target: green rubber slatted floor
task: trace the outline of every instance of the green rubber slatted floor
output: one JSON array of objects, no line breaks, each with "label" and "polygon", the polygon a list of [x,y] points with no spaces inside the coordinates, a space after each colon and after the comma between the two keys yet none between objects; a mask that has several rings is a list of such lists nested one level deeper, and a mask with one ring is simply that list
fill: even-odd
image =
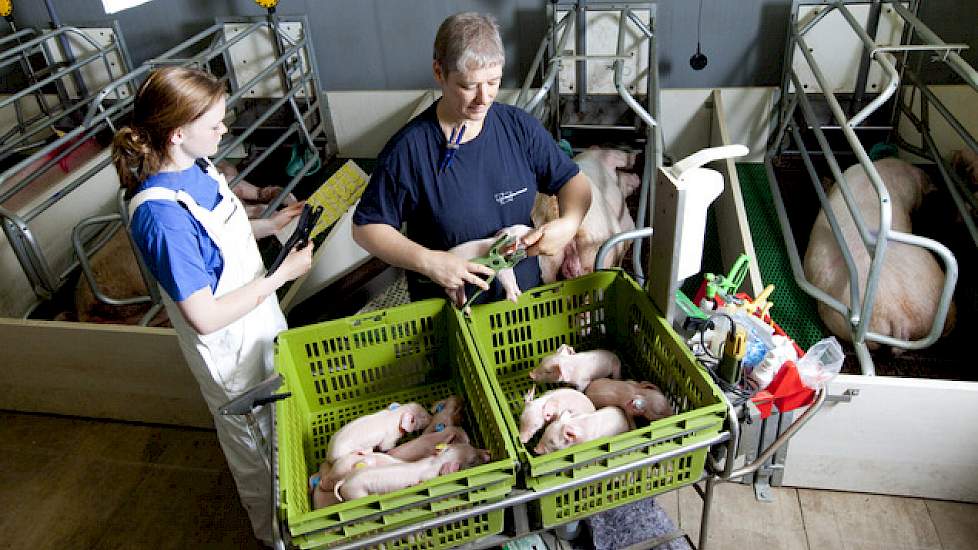
[{"label": "green rubber slatted floor", "polygon": [[763,284],[774,284],[772,317],[804,350],[819,340],[827,333],[818,317],[815,301],[798,286],[794,280],[788,256],[770,190],[764,165],[759,163],[742,163],[736,165],[743,199]]}]

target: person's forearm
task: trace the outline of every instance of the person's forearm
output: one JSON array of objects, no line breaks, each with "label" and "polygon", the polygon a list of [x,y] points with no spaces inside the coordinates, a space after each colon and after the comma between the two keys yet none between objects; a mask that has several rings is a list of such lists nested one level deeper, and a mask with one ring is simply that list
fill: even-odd
[{"label": "person's forearm", "polygon": [[353,225],[352,232],[354,240],[366,251],[387,263],[394,266],[418,272],[425,273],[427,268],[426,261],[429,250],[406,237],[393,227],[385,224]]},{"label": "person's forearm", "polygon": [[573,220],[577,226],[582,222],[589,208],[591,201],[591,188],[587,176],[582,172],[580,172],[569,180],[560,190],[557,195],[560,217]]},{"label": "person's forearm", "polygon": [[205,335],[224,328],[249,313],[284,283],[277,272],[269,277],[260,277],[241,287],[215,299],[209,287],[202,289],[177,304],[185,318],[191,326],[198,334]]}]

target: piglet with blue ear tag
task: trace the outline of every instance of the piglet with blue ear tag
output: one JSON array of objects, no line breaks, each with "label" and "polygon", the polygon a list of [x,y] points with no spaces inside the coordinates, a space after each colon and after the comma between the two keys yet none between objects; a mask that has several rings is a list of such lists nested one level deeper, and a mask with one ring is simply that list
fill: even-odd
[{"label": "piglet with blue ear tag", "polygon": [[429,425],[431,417],[423,407],[416,403],[400,404],[392,403],[388,408],[366,416],[361,417],[345,425],[330,438],[327,450],[327,461],[332,464],[345,455],[357,451],[387,451],[394,447],[403,435],[420,430]]},{"label": "piglet with blue ear tag", "polygon": [[638,382],[631,380],[598,379],[593,381],[586,390],[586,395],[594,404],[598,408],[609,406],[617,406],[632,416],[642,416],[651,422],[675,414],[669,401],[657,386],[649,382]]},{"label": "piglet with blue ear tag", "polygon": [[463,409],[464,403],[461,397],[454,395],[434,404],[430,410],[432,417],[431,421],[423,433],[429,433],[443,430],[450,426],[457,426],[461,424],[463,419]]}]

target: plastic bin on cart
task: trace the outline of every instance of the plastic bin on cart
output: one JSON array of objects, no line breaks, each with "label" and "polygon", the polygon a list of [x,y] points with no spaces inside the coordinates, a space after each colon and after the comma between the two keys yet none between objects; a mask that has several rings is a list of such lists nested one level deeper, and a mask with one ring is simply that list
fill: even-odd
[{"label": "plastic bin on cart", "polygon": [[[608,270],[534,289],[522,295],[518,303],[500,302],[473,307],[468,325],[495,394],[500,403],[509,435],[524,468],[525,484],[529,490],[547,488],[649,456],[691,445],[719,434],[728,410],[719,391],[641,288],[620,270]],[[584,443],[537,457],[531,451],[542,431],[525,446],[518,440],[519,417],[524,405],[524,395],[532,383],[527,373],[538,365],[541,358],[555,351],[562,344],[568,344],[580,351],[597,348],[611,349],[621,357],[623,378],[646,380],[658,385],[676,410],[676,414],[626,433]],[[701,477],[708,448],[704,447],[662,462],[539,499],[541,525],[549,527],[693,483]],[[542,383],[536,396],[556,386]]]},{"label": "plastic bin on cart", "polygon": [[[303,548],[324,548],[350,538],[432,518],[439,513],[456,510],[504,497],[514,488],[517,459],[503,423],[502,411],[488,389],[488,383],[458,313],[445,300],[433,299],[286,331],[277,336],[276,363],[292,396],[277,403],[275,416],[278,436],[279,510],[294,543]],[[312,511],[308,491],[308,478],[322,463],[330,437],[345,423],[388,406],[392,402],[417,402],[427,407],[454,393],[465,398],[465,427],[475,446],[491,450],[492,462],[441,477],[390,494],[365,497]],[[503,511],[499,510],[426,531],[385,544],[386,548],[434,549],[447,548],[503,531]]]}]

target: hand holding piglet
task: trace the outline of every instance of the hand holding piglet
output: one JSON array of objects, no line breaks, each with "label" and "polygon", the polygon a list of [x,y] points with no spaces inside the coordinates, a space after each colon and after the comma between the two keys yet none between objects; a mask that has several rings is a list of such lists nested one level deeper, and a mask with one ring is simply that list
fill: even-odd
[{"label": "hand holding piglet", "polygon": [[609,377],[617,379],[621,378],[621,363],[619,358],[612,352],[605,350],[594,350],[578,353],[570,346],[564,344],[554,353],[543,358],[540,365],[529,374],[530,378],[537,382],[563,382],[576,386],[579,391],[584,391],[590,382],[595,379]]}]

